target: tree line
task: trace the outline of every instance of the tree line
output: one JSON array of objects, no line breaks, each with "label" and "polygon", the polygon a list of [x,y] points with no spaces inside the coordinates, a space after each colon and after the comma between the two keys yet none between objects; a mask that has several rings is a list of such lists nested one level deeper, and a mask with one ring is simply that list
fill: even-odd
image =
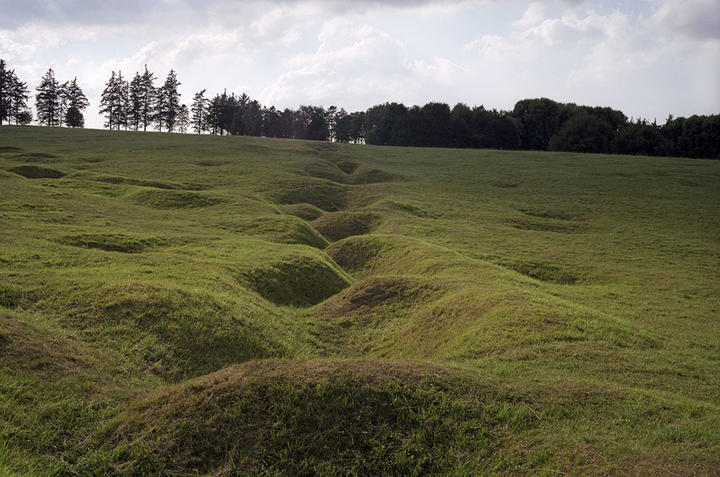
[{"label": "tree line", "polygon": [[[720,115],[692,116],[688,118],[670,116],[662,126],[644,119],[629,119],[623,112],[607,107],[595,107],[556,102],[546,98],[522,99],[509,111],[467,106],[460,102],[452,108],[447,104],[436,102],[408,107],[401,103],[391,102],[374,106],[365,111],[348,112],[341,108],[304,105],[296,109],[267,107],[246,95],[223,92],[210,97],[204,89],[194,95],[189,107],[182,103],[178,88],[181,84],[172,69],[159,85],[156,77],[146,66],[143,73],[137,71],[129,82],[120,71],[112,73],[101,95],[100,112],[105,119],[104,127],[116,130],[146,131],[150,128],[160,131],[185,133],[260,136],[382,145],[435,147],[514,149],[693,157],[720,158]],[[48,126],[84,127],[83,111],[90,105],[76,79],[60,83],[49,68],[36,89],[35,102],[38,124]],[[29,87],[0,59],[0,123],[29,124],[33,120],[29,105]]]},{"label": "tree line", "polygon": [[694,116],[687,118],[674,118],[670,116],[662,126],[644,119],[629,120],[623,112],[607,107],[594,107],[558,102],[545,98],[519,100],[511,111],[488,110],[482,106],[471,108],[461,102],[452,108],[443,103],[429,103],[423,106],[408,107],[397,103],[388,103],[372,107],[366,112],[362,126],[365,142],[369,144],[409,146],[541,150],[591,153],[608,153],[659,156],[675,156],[720,159],[720,115]]}]

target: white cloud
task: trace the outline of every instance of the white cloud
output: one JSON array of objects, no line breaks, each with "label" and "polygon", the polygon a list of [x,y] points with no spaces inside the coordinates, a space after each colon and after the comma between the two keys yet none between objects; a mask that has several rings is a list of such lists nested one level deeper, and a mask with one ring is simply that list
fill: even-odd
[{"label": "white cloud", "polygon": [[627,34],[627,18],[617,11],[607,15],[591,13],[579,17],[576,12],[567,13],[555,18],[545,18],[540,15],[544,13],[544,8],[537,1],[529,6],[520,20],[513,22],[513,29],[507,36],[491,35],[484,35],[470,42],[468,46],[486,59],[496,61],[506,61],[510,62],[535,60],[545,53],[555,55],[564,53],[574,55],[605,38],[617,38]]},{"label": "white cloud", "polygon": [[414,61],[414,71],[420,75],[431,79],[437,82],[448,86],[455,84],[463,76],[470,72],[467,68],[457,64],[448,58],[436,57],[429,61],[421,59]]},{"label": "white cloud", "polygon": [[536,1],[529,4],[529,5],[523,14],[522,18],[513,22],[512,24],[514,28],[524,28],[536,25],[542,22],[545,18],[545,5],[541,2]]},{"label": "white cloud", "polygon": [[9,60],[22,60],[33,55],[41,50],[60,47],[74,41],[88,41],[97,38],[101,32],[99,28],[91,27],[80,27],[65,25],[61,26],[38,23],[30,23],[15,29],[0,29],[0,57]]},{"label": "white cloud", "polygon": [[692,38],[702,40],[720,40],[720,5],[717,0],[656,0],[657,8],[649,21],[649,25],[663,31],[677,32]]},{"label": "white cloud", "polygon": [[268,104],[294,105],[303,103],[338,104],[349,107],[388,100],[412,88],[412,68],[404,50],[404,45],[389,35],[366,24],[356,24],[350,20],[337,18],[324,23],[318,35],[318,47],[313,53],[299,53],[284,62],[288,70],[261,92],[261,99]]}]

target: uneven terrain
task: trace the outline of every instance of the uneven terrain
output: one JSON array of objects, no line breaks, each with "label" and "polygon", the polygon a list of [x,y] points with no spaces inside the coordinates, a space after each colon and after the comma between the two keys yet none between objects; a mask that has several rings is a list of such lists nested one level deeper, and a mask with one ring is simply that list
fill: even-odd
[{"label": "uneven terrain", "polygon": [[0,126],[0,475],[519,475],[720,475],[720,161],[529,152],[374,147],[301,141]]}]

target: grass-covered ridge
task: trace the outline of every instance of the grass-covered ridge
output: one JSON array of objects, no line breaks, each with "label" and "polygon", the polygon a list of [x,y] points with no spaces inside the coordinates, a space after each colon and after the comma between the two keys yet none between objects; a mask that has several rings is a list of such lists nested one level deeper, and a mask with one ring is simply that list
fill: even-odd
[{"label": "grass-covered ridge", "polygon": [[720,165],[717,161],[546,153],[384,148],[280,140],[0,127],[0,400],[0,475],[135,474],[186,475],[548,474],[713,475],[720,466],[720,288]]}]

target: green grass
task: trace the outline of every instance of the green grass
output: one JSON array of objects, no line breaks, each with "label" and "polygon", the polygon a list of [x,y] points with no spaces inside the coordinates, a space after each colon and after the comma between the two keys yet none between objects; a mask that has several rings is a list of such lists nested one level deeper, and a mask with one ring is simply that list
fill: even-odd
[{"label": "green grass", "polygon": [[718,475],[720,459],[720,161],[553,153],[373,147],[268,139],[0,127],[0,475],[378,475]]}]

